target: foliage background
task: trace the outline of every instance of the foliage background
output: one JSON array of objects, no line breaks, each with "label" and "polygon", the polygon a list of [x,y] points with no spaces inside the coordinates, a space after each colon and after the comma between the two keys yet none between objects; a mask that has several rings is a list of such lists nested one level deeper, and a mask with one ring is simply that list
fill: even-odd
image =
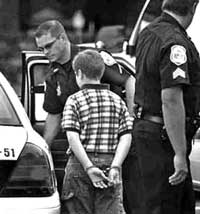
[{"label": "foliage background", "polygon": [[[112,44],[116,46],[118,51],[122,46],[123,40],[128,38],[144,2],[144,0],[65,0],[0,0],[0,70],[3,72],[15,89],[19,96],[21,92],[21,50],[35,50],[34,31],[37,26],[42,22],[49,19],[59,19],[64,25],[72,42],[93,42],[100,39],[108,44]],[[160,11],[161,0],[152,0],[148,9],[147,14],[159,15]],[[81,17],[83,25],[80,29],[77,26],[77,13]],[[99,31],[105,26],[107,26],[103,31]],[[117,26],[111,28],[109,26]],[[119,26],[123,26],[123,28],[119,28]]]}]

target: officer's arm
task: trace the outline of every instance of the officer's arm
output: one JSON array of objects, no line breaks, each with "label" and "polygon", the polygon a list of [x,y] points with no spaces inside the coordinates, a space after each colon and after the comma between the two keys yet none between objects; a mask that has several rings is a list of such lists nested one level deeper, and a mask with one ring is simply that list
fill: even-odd
[{"label": "officer's arm", "polygon": [[48,113],[45,124],[44,134],[44,138],[49,146],[53,145],[52,144],[54,139],[58,133],[60,129],[61,119],[61,114],[52,114]]},{"label": "officer's arm", "polygon": [[175,153],[174,162],[175,173],[169,178],[169,182],[173,184],[177,184],[181,182],[182,182],[185,177],[185,173],[187,173],[186,154],[186,145],[185,124],[185,111],[183,99],[183,92],[181,88],[182,87],[174,87],[172,88],[163,89],[162,92],[162,106],[164,121],[165,126],[171,143]]},{"label": "officer's arm", "polygon": [[181,88],[177,87],[172,87],[174,88],[170,88],[162,90],[162,102],[164,121],[167,132],[171,142],[174,150],[176,154],[180,154],[185,155],[186,153],[186,147],[185,126],[185,112],[183,100],[183,93]]},{"label": "officer's arm", "polygon": [[126,97],[126,101],[128,109],[129,112],[131,116],[135,116],[134,113],[134,103],[135,87],[135,79],[131,74],[127,79],[125,83]]},{"label": "officer's arm", "polygon": [[102,78],[102,82],[109,83],[107,84],[115,85],[120,87],[125,88],[126,94],[125,93],[126,99],[126,101],[129,112],[131,115],[132,117],[133,113],[134,102],[135,86],[135,78],[131,75],[124,69],[119,66],[121,65],[117,65],[117,63],[113,64],[115,65],[110,66],[106,65],[106,68],[104,74]]}]

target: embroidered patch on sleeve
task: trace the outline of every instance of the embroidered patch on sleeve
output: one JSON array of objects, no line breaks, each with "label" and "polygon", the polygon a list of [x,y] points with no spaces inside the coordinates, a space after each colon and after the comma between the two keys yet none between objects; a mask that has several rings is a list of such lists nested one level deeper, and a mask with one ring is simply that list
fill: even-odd
[{"label": "embroidered patch on sleeve", "polygon": [[105,51],[101,51],[100,53],[103,59],[105,64],[109,66],[111,66],[115,64],[116,64],[116,62],[114,58],[106,52]]},{"label": "embroidered patch on sleeve", "polygon": [[177,45],[175,45],[171,47],[171,51],[170,58],[171,62],[177,65],[178,66],[179,66],[187,62],[186,50],[183,46]]},{"label": "embroidered patch on sleeve", "polygon": [[181,77],[185,79],[186,78],[186,74],[185,71],[179,68],[177,68],[173,73],[173,79],[176,79],[177,77]]}]

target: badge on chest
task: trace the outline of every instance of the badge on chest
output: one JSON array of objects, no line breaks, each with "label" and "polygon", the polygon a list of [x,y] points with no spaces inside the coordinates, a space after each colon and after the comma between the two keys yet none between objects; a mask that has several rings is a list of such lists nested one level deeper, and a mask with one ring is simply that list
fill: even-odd
[{"label": "badge on chest", "polygon": [[61,91],[61,87],[59,81],[57,81],[57,86],[56,90],[57,92],[57,96],[61,96],[62,92]]}]

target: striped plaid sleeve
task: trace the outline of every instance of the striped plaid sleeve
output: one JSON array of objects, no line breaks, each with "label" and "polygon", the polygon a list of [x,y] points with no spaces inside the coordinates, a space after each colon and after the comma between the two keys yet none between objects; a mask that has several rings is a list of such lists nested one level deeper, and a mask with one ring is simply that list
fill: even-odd
[{"label": "striped plaid sleeve", "polygon": [[133,126],[133,122],[132,118],[131,118],[125,103],[122,100],[121,107],[122,107],[121,110],[120,118],[119,131],[119,136],[121,136],[125,134],[133,132],[132,131]]},{"label": "striped plaid sleeve", "polygon": [[78,112],[76,107],[75,100],[74,101],[73,96],[70,96],[67,100],[65,104],[64,110],[63,111],[63,115],[62,119],[61,126],[64,131],[71,131],[80,132],[80,124],[78,118]]}]

